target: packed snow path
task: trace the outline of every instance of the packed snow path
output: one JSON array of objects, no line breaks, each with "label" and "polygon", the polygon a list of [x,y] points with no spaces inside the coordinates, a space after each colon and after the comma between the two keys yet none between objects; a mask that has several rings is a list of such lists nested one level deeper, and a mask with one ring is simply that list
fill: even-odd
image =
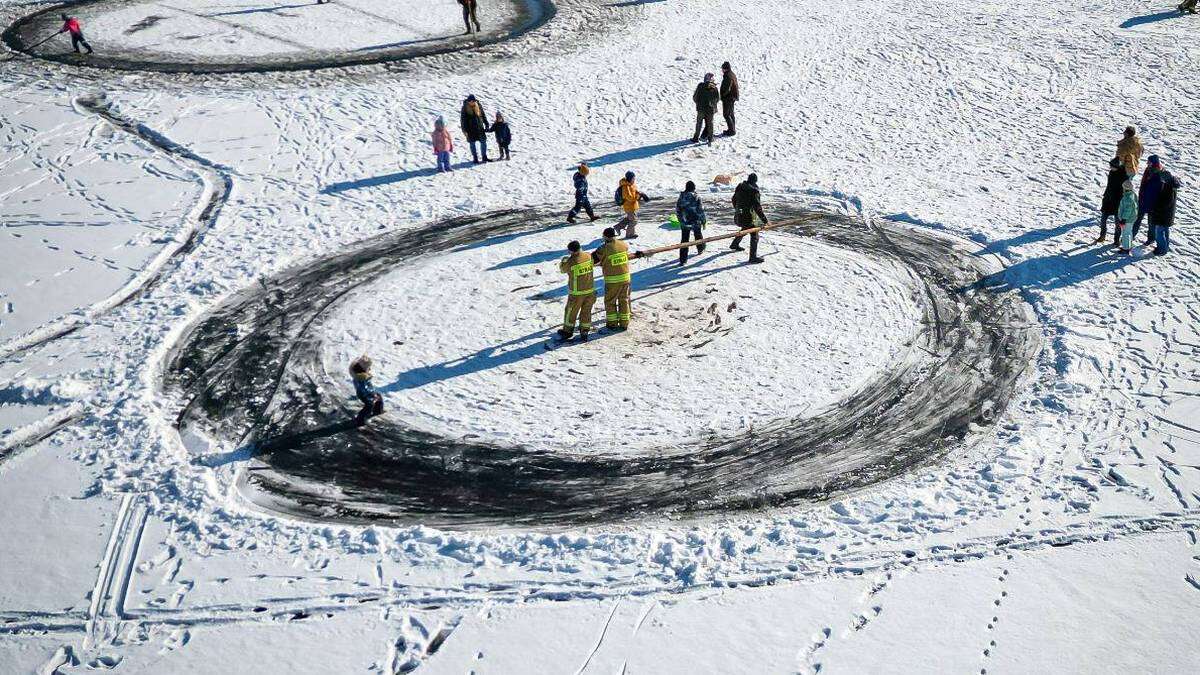
[{"label": "packed snow path", "polygon": [[[547,320],[500,282],[503,269],[530,259],[499,260],[485,273],[487,261],[458,259],[444,270],[411,262],[415,257],[456,250],[497,247],[559,220],[534,211],[517,211],[456,219],[383,239],[260,283],[223,305],[186,335],[167,372],[187,400],[182,422],[213,422],[233,444],[247,438],[256,457],[243,475],[242,488],[259,504],[309,518],[371,519],[451,526],[566,524],[658,515],[724,511],[818,500],[889,478],[955,451],[966,434],[1002,416],[1021,374],[1030,367],[1039,345],[1034,318],[1017,293],[987,291],[987,280],[1003,274],[996,262],[949,238],[891,222],[868,223],[829,215],[766,236],[808,240],[808,250],[827,251],[848,271],[857,257],[880,260],[872,286],[896,282],[907,290],[888,302],[903,307],[906,294],[920,309],[911,336],[872,373],[862,355],[850,361],[864,382],[808,413],[802,379],[765,392],[758,372],[802,363],[816,370],[836,368],[821,342],[859,339],[806,322],[813,345],[801,338],[774,368],[751,337],[771,327],[748,309],[746,331],[725,339],[732,326],[705,334],[713,318],[679,324],[649,298],[679,288],[675,302],[712,304],[713,314],[753,304],[756,294],[777,307],[793,333],[805,309],[848,322],[853,313],[829,288],[850,283],[818,272],[800,252],[785,248],[743,278],[724,267],[721,288],[735,300],[700,286],[719,250],[692,258],[693,271],[681,271],[669,260],[637,262],[634,276],[636,331],[572,348],[595,352],[591,366],[543,352]],[[470,373],[459,394],[430,403],[405,394],[408,387],[385,386],[393,412],[360,431],[351,427],[352,405],[341,395],[343,351],[378,339],[348,337],[337,327],[371,322],[370,314],[384,321],[366,332],[373,337],[390,323],[409,341],[447,348],[441,334],[477,329],[498,343],[444,364],[414,366],[412,388]],[[560,448],[497,443],[494,423],[474,434],[446,437],[416,429],[404,421],[426,407],[452,420],[500,405],[503,417],[530,422],[534,434],[567,431]],[[707,385],[687,374],[693,362],[681,349],[728,339],[717,378]],[[706,426],[729,405],[761,416],[747,432],[728,436],[713,424],[708,435],[689,438],[687,428]],[[463,312],[424,310],[403,291],[440,287]],[[608,412],[570,420],[570,403],[596,389],[593,406]],[[634,432],[653,413],[683,420],[685,427],[659,429]],[[546,281],[515,289],[554,297],[562,282],[554,273]],[[680,411],[667,398],[676,379],[689,385]],[[325,334],[335,335],[339,358],[323,359]],[[805,215],[790,204],[771,205],[776,218]],[[636,353],[664,351],[669,360],[656,367]],[[397,296],[395,313],[380,313],[382,294]],[[642,210],[646,224],[666,218],[662,207]],[[394,268],[403,286],[389,288],[379,280]],[[533,245],[563,238],[569,233],[553,228]],[[712,206],[714,223],[730,219],[730,209]],[[658,392],[655,399],[634,403],[640,389]],[[486,313],[500,318],[497,325],[469,318]],[[639,432],[653,446],[637,453]],[[510,371],[535,358],[541,367]],[[508,341],[504,326],[516,333],[534,332]],[[419,320],[424,330],[403,327]],[[824,292],[804,294],[810,284]],[[879,299],[859,290],[868,303]]]},{"label": "packed snow path", "polygon": [[[460,5],[453,0],[345,0],[283,4],[242,0],[212,0],[199,6],[167,1],[90,0],[47,7],[20,19],[4,32],[3,39],[14,50],[57,62],[101,68],[187,73],[259,72],[312,69],[391,62],[479,47],[513,38],[546,23],[555,15],[555,5],[549,0],[485,0],[477,11],[481,31],[466,34]],[[94,53],[83,56],[73,53],[68,37],[46,39],[61,27],[64,11],[80,20]]]}]

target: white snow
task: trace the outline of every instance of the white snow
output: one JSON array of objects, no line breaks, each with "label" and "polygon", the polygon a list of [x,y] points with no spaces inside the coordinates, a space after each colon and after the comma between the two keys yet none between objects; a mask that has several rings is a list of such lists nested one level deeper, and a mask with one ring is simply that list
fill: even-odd
[{"label": "white snow", "polygon": [[[673,253],[631,263],[637,331],[605,335],[603,295],[597,296],[592,339],[585,348],[573,345],[547,352],[548,336],[562,324],[564,277],[557,268],[568,241],[578,239],[589,252],[600,245],[599,227],[581,225],[522,236],[496,237],[497,241],[408,264],[342,302],[314,331],[330,349],[325,358],[328,389],[346,388],[346,364],[365,351],[378,363],[374,380],[398,418],[415,428],[450,437],[473,436],[485,441],[567,452],[681,450],[710,437],[728,437],[783,420],[811,416],[908,350],[920,316],[904,269],[826,245],[784,236],[772,243],[771,270],[743,265],[745,256],[727,251],[696,256],[681,270]],[[662,238],[653,221],[641,226]]]},{"label": "white snow", "polygon": [[[365,672],[655,672],[1070,671],[1186,672],[1195,663],[1200,571],[1200,435],[1196,421],[1200,340],[1193,184],[1200,171],[1200,87],[1192,18],[1164,14],[1172,3],[917,2],[647,3],[565,0],[547,27],[514,41],[392,68],[221,78],[112,74],[15,58],[0,66],[0,140],[3,144],[0,340],[36,332],[69,313],[101,304],[169,245],[205,188],[176,162],[70,104],[76,96],[104,91],[118,111],[225,169],[235,186],[214,227],[142,294],[80,323],[76,332],[1,357],[0,428],[30,441],[0,462],[0,664],[26,671],[200,672],[254,670]],[[601,205],[626,169],[653,195],[672,197],[689,178],[707,189],[714,175],[758,172],[769,199],[831,204],[861,218],[892,217],[973,240],[1010,267],[1004,278],[1033,306],[1046,345],[1010,408],[940,464],[830,502],[680,521],[636,521],[607,527],[463,532],[293,521],[256,510],[233,487],[246,462],[228,442],[182,444],[159,382],[162,360],[186,326],[233,291],[386,230],[413,230],[445,217],[523,206],[570,207],[570,166],[592,159],[593,200]],[[349,394],[344,359],[364,346],[376,354],[381,382],[553,324],[558,305],[511,291],[531,265],[450,275],[448,266],[560,250],[569,229],[418,261],[433,278],[412,289],[386,279],[344,308],[358,321],[321,326],[356,338],[326,357],[330,380]],[[859,276],[803,244],[768,234],[771,275],[811,275],[836,295],[792,283],[786,304],[737,300],[750,319],[704,348],[731,359],[756,342],[778,346],[792,400],[833,401],[900,345],[912,319],[888,284]],[[509,380],[491,370],[389,394],[391,408],[426,429],[556,445],[564,442],[523,428],[547,424],[561,400],[532,367],[574,367],[661,330],[674,337],[692,309],[684,292],[640,299],[651,314],[627,336],[540,355],[516,365],[539,407],[489,403]],[[1184,183],[1170,256],[1121,258],[1091,243],[1106,160],[1127,123]],[[436,115],[452,120],[458,163],[467,155],[453,115],[468,92],[513,122],[513,160],[434,176],[428,135]],[[727,58],[742,77],[739,135],[708,148],[690,147],[692,87]],[[497,279],[470,301],[520,314],[484,313],[485,331],[462,330],[448,299],[475,279]],[[871,334],[820,352],[821,334],[847,335],[825,312],[834,304],[870,323]],[[679,384],[664,344],[646,350],[648,397]],[[688,359],[693,379],[751,392],[755,378],[730,378],[720,358]],[[670,429],[672,402],[641,406],[638,424]],[[72,425],[39,442],[48,418],[77,403],[83,411]],[[743,424],[711,397],[720,434]],[[749,285],[738,267],[711,276],[713,284]],[[242,56],[284,49],[262,40],[238,45]],[[308,6],[299,18],[246,15],[297,27],[316,13]],[[443,400],[483,401],[468,418]],[[649,228],[640,243],[666,243],[676,235]],[[424,308],[416,325],[399,305],[405,297]],[[561,282],[542,267],[532,294]],[[100,18],[84,17],[89,38],[101,44]],[[790,333],[784,312],[812,307]],[[862,372],[837,367],[839,357],[864,360]],[[786,357],[807,349],[825,368]],[[31,9],[4,1],[7,20]],[[754,404],[768,407],[779,390],[766,389]],[[361,18],[363,44],[379,23]]]}]

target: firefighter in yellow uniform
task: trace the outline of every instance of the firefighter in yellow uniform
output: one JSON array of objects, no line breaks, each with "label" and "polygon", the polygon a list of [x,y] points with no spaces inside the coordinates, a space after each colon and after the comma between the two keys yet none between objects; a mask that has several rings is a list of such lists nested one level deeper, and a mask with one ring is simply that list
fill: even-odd
[{"label": "firefighter in yellow uniform", "polygon": [[576,322],[578,320],[581,341],[587,341],[591,326],[591,316],[595,298],[594,276],[593,272],[594,264],[591,256],[581,250],[579,241],[571,241],[568,246],[569,255],[560,260],[560,271],[568,275],[568,296],[563,325],[558,334],[563,341],[569,340],[573,334]]},{"label": "firefighter in yellow uniform", "polygon": [[590,255],[593,261],[601,265],[603,271],[605,286],[605,296],[606,328],[613,330],[623,330],[628,328],[631,316],[631,278],[629,264],[629,247],[625,242],[616,240],[616,231],[612,228],[606,228],[603,232],[604,243]]}]

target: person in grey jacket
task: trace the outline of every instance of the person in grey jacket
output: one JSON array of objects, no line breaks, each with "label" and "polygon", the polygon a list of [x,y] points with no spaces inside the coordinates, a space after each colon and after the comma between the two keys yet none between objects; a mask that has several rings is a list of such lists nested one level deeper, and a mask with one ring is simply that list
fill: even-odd
[{"label": "person in grey jacket", "polygon": [[[681,243],[687,243],[692,238],[699,240],[703,238],[702,228],[706,225],[706,214],[696,192],[696,187],[693,181],[687,181],[684,191],[680,194],[676,204],[676,215],[681,225]],[[686,246],[679,249],[679,266],[686,264],[690,247]],[[696,244],[696,253],[701,254],[705,249],[705,244]]]}]

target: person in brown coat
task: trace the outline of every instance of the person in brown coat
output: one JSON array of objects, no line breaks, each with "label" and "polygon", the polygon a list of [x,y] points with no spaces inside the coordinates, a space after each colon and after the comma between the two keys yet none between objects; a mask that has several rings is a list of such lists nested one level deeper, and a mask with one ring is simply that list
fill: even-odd
[{"label": "person in brown coat", "polygon": [[696,143],[703,137],[710,146],[714,135],[713,122],[719,98],[719,90],[716,84],[712,73],[707,73],[704,78],[703,82],[698,85],[692,97],[696,107],[696,123],[692,142]]},{"label": "person in brown coat", "polygon": [[736,132],[735,111],[735,104],[740,98],[739,86],[737,77],[732,70],[729,62],[723,62],[722,67],[722,79],[719,90],[723,116],[727,126],[724,136],[734,136]]},{"label": "person in brown coat", "polygon": [[1133,126],[1127,126],[1122,139],[1118,142],[1116,155],[1121,161],[1128,176],[1132,177],[1137,174],[1141,157],[1143,153],[1143,145]]},{"label": "person in brown coat", "polygon": [[[466,29],[465,34],[477,33],[481,30],[479,21],[477,17],[477,0],[458,0],[458,3],[462,6],[463,18]],[[472,21],[474,24],[474,31],[472,31]]]}]

